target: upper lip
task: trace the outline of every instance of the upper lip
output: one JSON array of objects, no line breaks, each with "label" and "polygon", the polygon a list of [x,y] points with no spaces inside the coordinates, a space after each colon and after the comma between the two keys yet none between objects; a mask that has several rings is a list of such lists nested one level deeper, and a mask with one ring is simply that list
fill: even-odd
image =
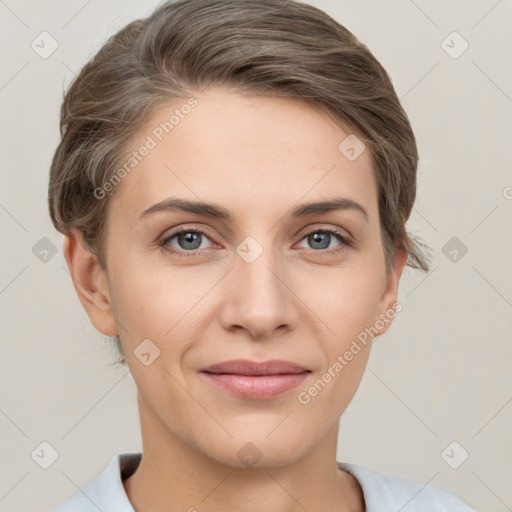
[{"label": "upper lip", "polygon": [[283,360],[271,360],[260,362],[255,362],[248,360],[231,360],[212,365],[206,368],[202,369],[203,372],[219,374],[233,374],[253,376],[264,375],[295,374],[311,371],[299,364]]}]

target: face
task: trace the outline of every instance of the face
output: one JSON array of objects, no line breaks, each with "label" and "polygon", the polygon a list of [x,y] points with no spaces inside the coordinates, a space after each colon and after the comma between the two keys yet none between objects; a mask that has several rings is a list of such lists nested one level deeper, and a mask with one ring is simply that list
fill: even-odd
[{"label": "face", "polygon": [[[253,451],[270,466],[291,463],[315,448],[334,427],[355,393],[365,369],[372,340],[368,328],[384,333],[393,319],[398,281],[406,259],[398,257],[393,269],[386,274],[380,233],[377,191],[368,150],[349,160],[338,147],[351,132],[340,127],[325,113],[296,100],[246,97],[221,89],[212,89],[194,96],[198,103],[167,133],[158,129],[184,102],[159,109],[134,139],[133,150],[156,143],[123,179],[109,205],[106,253],[108,273],[98,273],[98,293],[105,293],[103,308],[95,300],[85,305],[93,324],[106,335],[119,334],[126,359],[138,388],[140,412],[148,422],[214,460],[234,466],[242,466],[244,454]],[[254,367],[238,363],[222,368],[211,366],[235,360],[251,363],[277,360],[289,363]]]}]

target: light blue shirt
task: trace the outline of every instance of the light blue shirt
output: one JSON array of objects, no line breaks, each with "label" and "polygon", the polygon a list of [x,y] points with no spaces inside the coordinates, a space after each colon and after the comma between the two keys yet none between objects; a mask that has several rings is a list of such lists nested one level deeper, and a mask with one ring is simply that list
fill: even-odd
[{"label": "light blue shirt", "polygon": [[[338,463],[339,467],[353,475],[360,484],[363,491],[367,512],[478,512],[452,493],[438,488],[405,479],[381,475],[361,466],[349,463]],[[98,475],[90,481],[84,489],[76,493],[55,508],[50,512],[135,512],[125,492],[122,481],[135,472],[141,459],[141,453],[122,453],[114,456],[106,468]]]}]

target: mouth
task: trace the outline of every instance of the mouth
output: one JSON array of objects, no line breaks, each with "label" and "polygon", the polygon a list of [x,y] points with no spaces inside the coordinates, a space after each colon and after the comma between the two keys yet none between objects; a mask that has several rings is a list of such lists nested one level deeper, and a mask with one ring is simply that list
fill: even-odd
[{"label": "mouth", "polygon": [[248,399],[270,399],[282,394],[300,385],[312,371],[307,368],[292,362],[280,360],[273,360],[261,362],[254,362],[246,360],[233,360],[216,364],[201,370],[200,374],[209,382],[220,389],[236,396]]}]

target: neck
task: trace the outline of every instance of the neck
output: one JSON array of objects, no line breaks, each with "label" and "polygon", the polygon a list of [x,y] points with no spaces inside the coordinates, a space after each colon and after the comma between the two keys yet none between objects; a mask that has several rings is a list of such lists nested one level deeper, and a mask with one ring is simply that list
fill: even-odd
[{"label": "neck", "polygon": [[359,484],[352,476],[337,467],[336,450],[339,426],[337,421],[322,441],[306,455],[290,464],[265,467],[240,468],[224,464],[182,441],[178,433],[172,432],[153,415],[147,405],[139,401],[143,447],[143,454],[141,462],[135,473],[123,482],[128,497],[136,512],[167,512],[182,511],[195,512],[233,510],[240,512],[294,512],[335,510],[345,512],[364,512],[364,498]]}]

